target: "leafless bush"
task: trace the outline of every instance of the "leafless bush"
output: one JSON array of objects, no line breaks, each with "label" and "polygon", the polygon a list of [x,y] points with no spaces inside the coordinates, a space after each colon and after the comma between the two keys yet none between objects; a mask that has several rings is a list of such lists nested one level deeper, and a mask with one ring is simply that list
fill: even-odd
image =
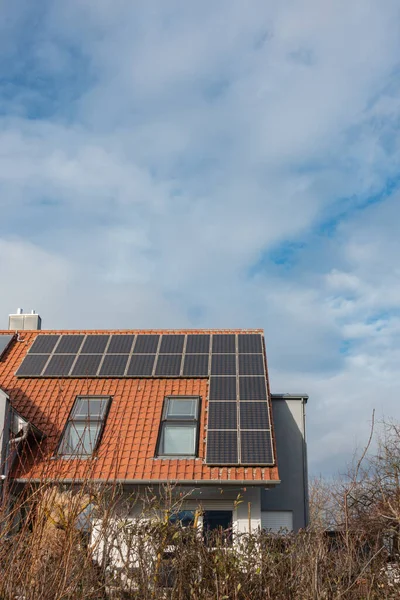
[{"label": "leafless bush", "polygon": [[279,535],[261,531],[250,534],[216,534],[213,540],[205,540],[196,520],[193,526],[185,527],[169,518],[185,505],[186,498],[171,487],[143,490],[128,494],[121,485],[93,485],[90,476],[67,485],[46,482],[32,482],[21,487],[9,485],[0,512],[0,600],[67,600],[119,598],[143,600],[198,600],[279,600],[394,599],[400,596],[400,579],[397,564],[400,509],[400,431],[396,424],[390,423],[383,426],[377,453],[371,457],[366,453],[347,476],[335,482],[313,481],[311,492],[311,524],[308,530],[286,535]]},{"label": "leafless bush", "polygon": [[[174,501],[169,489],[160,495],[149,490],[144,502],[136,495],[129,497],[114,486],[95,490],[88,482],[87,486],[49,486],[45,484],[25,490],[2,517],[0,539],[0,599],[7,600],[18,598],[52,600],[122,598],[149,600],[165,598],[180,600],[193,599],[217,599],[258,600],[388,598],[398,597],[399,590],[396,583],[389,583],[386,571],[387,551],[379,536],[353,532],[332,541],[323,531],[311,530],[288,535],[275,535],[262,532],[251,534],[236,534],[231,545],[227,536],[217,535],[211,544],[206,544],[199,528],[171,524],[168,517],[181,506]],[[95,527],[90,541],[76,523],[82,510],[89,505],[94,507],[90,517]],[[22,513],[24,518],[18,523],[16,517]]]}]

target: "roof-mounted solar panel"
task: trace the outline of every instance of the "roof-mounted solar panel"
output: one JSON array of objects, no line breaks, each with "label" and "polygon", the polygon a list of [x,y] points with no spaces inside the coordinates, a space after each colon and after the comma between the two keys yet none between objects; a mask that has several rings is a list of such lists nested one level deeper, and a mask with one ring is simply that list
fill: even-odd
[{"label": "roof-mounted solar panel", "polygon": [[241,463],[244,464],[254,465],[261,464],[273,464],[274,462],[272,443],[271,433],[269,430],[263,431],[250,431],[242,430],[240,434],[241,448]]},{"label": "roof-mounted solar panel", "polygon": [[157,363],[155,371],[155,376],[171,376],[176,377],[180,375],[180,372],[182,357],[180,354],[160,354],[158,357]]},{"label": "roof-mounted solar panel", "polygon": [[236,401],[237,397],[236,384],[236,377],[211,377],[209,387],[209,401]]},{"label": "roof-mounted solar panel", "polygon": [[31,377],[40,376],[46,363],[49,359],[49,355],[37,354],[29,354],[25,356],[25,357],[16,374],[18,376]]},{"label": "roof-mounted solar panel", "polygon": [[240,402],[239,409],[240,407],[240,429],[270,429],[270,424],[268,406],[267,402],[263,401],[264,402]]},{"label": "roof-mounted solar panel", "polygon": [[86,354],[103,354],[105,350],[110,337],[109,335],[87,335],[84,343],[81,349],[81,353]]},{"label": "roof-mounted solar panel", "polygon": [[139,354],[132,356],[129,364],[127,372],[127,376],[134,377],[149,377],[152,375],[156,354]]},{"label": "roof-mounted solar panel", "polygon": [[82,354],[78,356],[78,357],[71,374],[74,377],[96,377],[97,373],[102,357],[102,355],[94,354]]},{"label": "roof-mounted solar panel", "polygon": [[233,334],[213,334],[212,349],[212,353],[236,353],[236,336]]},{"label": "roof-mounted solar panel", "polygon": [[208,464],[225,465],[234,465],[238,463],[238,446],[237,433],[236,431],[222,430],[209,430],[207,436],[207,444],[206,461]]},{"label": "roof-mounted solar panel", "polygon": [[99,374],[100,377],[123,377],[129,357],[129,354],[109,354],[104,357],[104,360],[101,366]]},{"label": "roof-mounted solar panel", "polygon": [[183,377],[207,377],[209,369],[209,354],[186,354],[185,359],[183,371]]},{"label": "roof-mounted solar panel", "polygon": [[237,402],[210,402],[208,409],[208,430],[215,429],[221,430],[222,429],[230,429],[237,430]]},{"label": "roof-mounted solar panel", "polygon": [[203,354],[208,354],[210,350],[210,335],[206,334],[188,334],[187,337],[186,349],[186,353],[191,354],[196,354],[198,353]]},{"label": "roof-mounted solar panel", "polygon": [[140,353],[145,354],[149,354],[156,353],[157,351],[159,339],[160,336],[155,334],[145,334],[141,335],[137,335],[136,341],[134,346],[133,353],[136,354]]},{"label": "roof-mounted solar panel", "polygon": [[29,354],[48,354],[52,353],[60,337],[59,335],[38,335],[34,342],[29,350]]},{"label": "roof-mounted solar panel", "polygon": [[211,371],[211,375],[229,375],[236,376],[236,354],[212,354]]},{"label": "roof-mounted solar panel", "polygon": [[61,339],[55,349],[56,354],[64,353],[69,354],[76,354],[79,350],[82,344],[83,340],[85,336],[80,334],[78,335],[71,334],[61,335]]},{"label": "roof-mounted solar panel", "polygon": [[116,334],[118,335],[112,335],[110,343],[107,349],[107,353],[124,354],[129,354],[132,348],[133,343],[135,336],[130,334],[124,335]]},{"label": "roof-mounted solar panel", "polygon": [[239,375],[264,375],[264,358],[262,354],[239,354]]},{"label": "roof-mounted solar panel", "polygon": [[184,345],[185,336],[180,334],[170,335],[162,335],[162,338],[159,352],[169,354],[182,354]]},{"label": "roof-mounted solar panel", "polygon": [[70,355],[64,354],[56,355],[54,354],[51,358],[42,376],[53,377],[66,377],[69,373],[75,359],[76,355]]},{"label": "roof-mounted solar panel", "polygon": [[263,353],[262,338],[261,334],[238,334],[238,349],[239,353]]},{"label": "roof-mounted solar panel", "polygon": [[266,381],[265,377],[253,376],[255,377],[239,377],[239,399],[242,401],[256,401],[267,400],[267,394]]}]

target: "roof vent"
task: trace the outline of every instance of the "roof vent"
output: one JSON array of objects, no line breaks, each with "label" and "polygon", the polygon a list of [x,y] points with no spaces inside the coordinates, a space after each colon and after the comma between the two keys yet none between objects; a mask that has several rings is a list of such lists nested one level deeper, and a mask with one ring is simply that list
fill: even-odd
[{"label": "roof vent", "polygon": [[28,313],[24,313],[22,308],[18,308],[15,314],[9,314],[9,324],[8,329],[16,331],[27,330],[41,330],[41,318],[33,309],[30,314]]}]

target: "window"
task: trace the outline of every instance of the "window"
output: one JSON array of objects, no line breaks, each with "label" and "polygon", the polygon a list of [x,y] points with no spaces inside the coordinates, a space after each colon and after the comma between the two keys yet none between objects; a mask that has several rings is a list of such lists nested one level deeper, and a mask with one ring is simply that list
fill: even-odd
[{"label": "window", "polygon": [[182,510],[172,514],[169,518],[169,523],[173,525],[178,525],[184,528],[189,527],[193,527],[195,523],[195,511],[191,510]]},{"label": "window", "polygon": [[183,456],[188,457],[197,455],[198,423],[200,401],[200,397],[167,397],[164,402],[163,413],[158,444],[158,456]]},{"label": "window", "polygon": [[233,513],[229,510],[206,510],[203,515],[203,533],[206,544],[212,546],[217,545],[217,541],[225,543],[229,545],[232,543],[232,521]]},{"label": "window", "polygon": [[92,455],[98,444],[103,428],[107,411],[110,403],[110,397],[81,397],[77,397],[70,415],[58,449],[58,455],[65,456],[88,456]]},{"label": "window", "polygon": [[289,532],[293,531],[293,511],[261,511],[261,525],[263,529],[276,533]]}]

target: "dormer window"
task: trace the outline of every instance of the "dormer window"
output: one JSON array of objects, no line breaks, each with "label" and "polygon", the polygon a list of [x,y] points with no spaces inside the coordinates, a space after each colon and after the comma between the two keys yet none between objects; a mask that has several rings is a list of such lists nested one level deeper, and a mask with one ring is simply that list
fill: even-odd
[{"label": "dormer window", "polygon": [[108,396],[78,396],[76,399],[60,442],[57,453],[58,455],[68,457],[86,457],[92,455],[98,445],[103,429],[111,398]]},{"label": "dormer window", "polygon": [[171,396],[165,398],[159,435],[157,456],[162,457],[193,457],[197,456],[198,444],[198,428],[200,404],[200,398],[187,396]]}]

